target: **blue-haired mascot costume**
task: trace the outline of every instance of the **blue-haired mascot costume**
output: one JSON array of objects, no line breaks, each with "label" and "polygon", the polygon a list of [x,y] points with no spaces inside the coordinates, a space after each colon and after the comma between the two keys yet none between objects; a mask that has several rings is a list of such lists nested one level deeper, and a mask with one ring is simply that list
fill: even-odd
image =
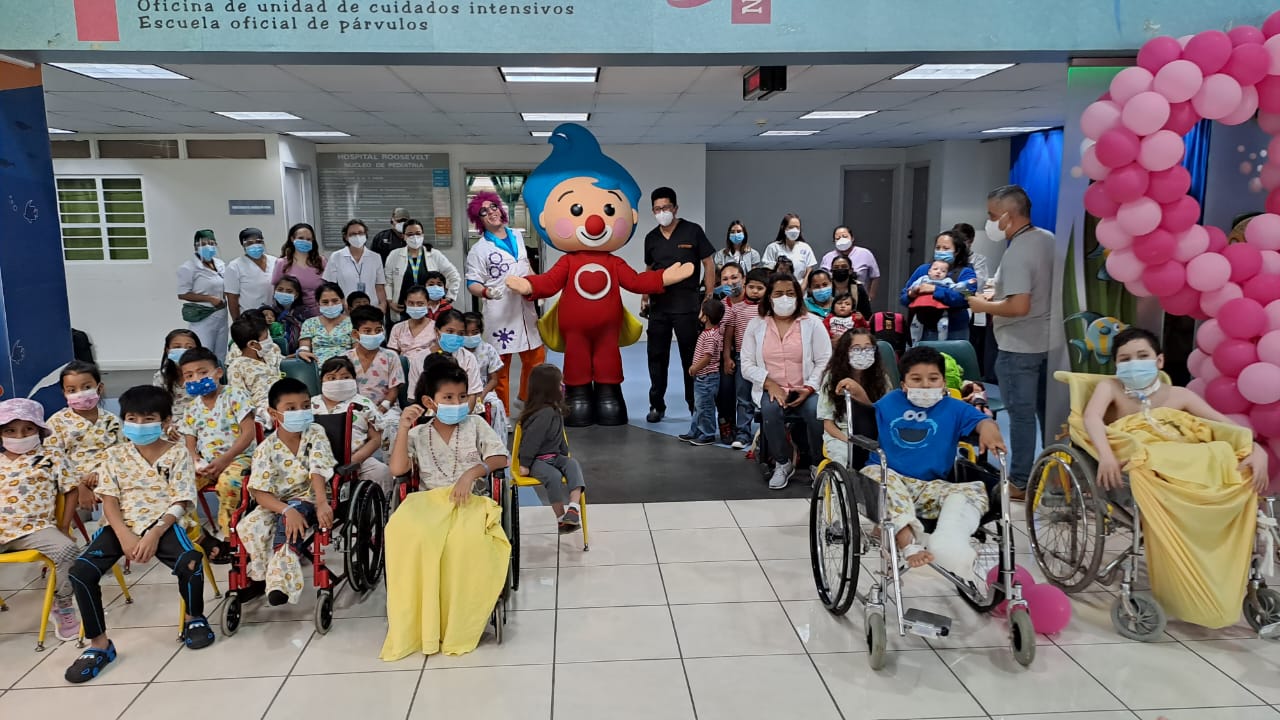
[{"label": "blue-haired mascot costume", "polygon": [[522,194],[540,236],[547,244],[565,253],[546,274],[507,278],[507,286],[532,301],[563,293],[554,312],[559,330],[540,322],[543,338],[551,348],[563,344],[566,394],[570,412],[567,426],[624,425],[628,420],[621,385],[624,379],[619,345],[636,341],[638,334],[627,333],[629,342],[620,339],[630,319],[622,304],[621,289],[640,294],[655,294],[693,274],[694,266],[686,262],[663,270],[638,273],[612,253],[626,244],[634,234],[642,193],[636,181],[619,163],[604,155],[597,140],[587,129],[575,124],[562,124],[549,137],[553,152],[526,180]]}]

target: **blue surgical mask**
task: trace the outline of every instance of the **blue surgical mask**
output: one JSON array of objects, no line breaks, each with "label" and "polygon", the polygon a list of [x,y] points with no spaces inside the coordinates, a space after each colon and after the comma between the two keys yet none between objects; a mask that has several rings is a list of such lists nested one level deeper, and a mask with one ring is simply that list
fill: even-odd
[{"label": "blue surgical mask", "polygon": [[201,259],[207,262],[217,256],[218,250],[216,246],[211,246],[206,245],[198,247],[198,254]]},{"label": "blue surgical mask", "polygon": [[312,241],[299,238],[293,240],[293,244],[297,253],[308,254],[314,249],[314,245]]},{"label": "blue surgical mask", "polygon": [[716,287],[715,294],[719,297],[735,297],[741,294],[742,289],[740,284],[727,284]]},{"label": "blue surgical mask", "polygon": [[301,410],[292,410],[283,412],[281,425],[284,430],[295,433],[300,433],[306,430],[314,421],[314,414],[312,410],[308,409]]},{"label": "blue surgical mask", "polygon": [[940,261],[948,263],[954,262],[955,254],[953,251],[935,250],[933,257],[934,261]]},{"label": "blue surgical mask", "polygon": [[735,244],[739,244],[744,241],[745,237],[744,233],[729,233],[729,241]]},{"label": "blue surgical mask", "polygon": [[407,316],[415,320],[424,318],[428,314],[429,310],[426,306],[408,306],[405,311]]},{"label": "blue surgical mask", "polygon": [[450,333],[442,333],[439,338],[439,344],[442,350],[448,353],[454,353],[465,346],[465,340],[463,336]]},{"label": "blue surgical mask", "polygon": [[444,298],[446,291],[445,287],[437,286],[426,286],[428,297],[431,301],[438,301]]},{"label": "blue surgical mask", "polygon": [[458,405],[438,405],[436,412],[436,419],[445,424],[453,426],[458,424],[467,417],[470,413],[468,405],[464,404]]},{"label": "blue surgical mask", "polygon": [[152,444],[161,438],[163,434],[162,424],[158,422],[150,423],[136,423],[127,421],[122,424],[122,432],[127,440],[139,446],[144,446]]},{"label": "blue surgical mask", "polygon": [[319,311],[323,316],[329,319],[334,319],[340,316],[344,312],[344,308],[341,304],[337,305],[320,306]]},{"label": "blue surgical mask", "polygon": [[1118,362],[1116,368],[1116,376],[1122,383],[1127,390],[1134,391],[1145,390],[1159,379],[1159,371],[1156,359],[1136,359],[1131,361]]},{"label": "blue surgical mask", "polygon": [[274,300],[282,307],[290,307],[295,301],[295,297],[293,294],[285,292],[274,292]]},{"label": "blue surgical mask", "polygon": [[168,351],[166,355],[168,360],[176,364],[179,362],[183,355],[187,352],[187,348],[176,348]]},{"label": "blue surgical mask", "polygon": [[245,254],[250,258],[255,260],[261,258],[265,253],[265,246],[261,243],[256,243],[245,247]]},{"label": "blue surgical mask", "polygon": [[373,335],[359,334],[359,344],[367,350],[375,350],[380,347],[385,337],[384,333],[371,334]]},{"label": "blue surgical mask", "polygon": [[189,381],[185,383],[185,390],[187,394],[193,397],[201,397],[215,392],[218,388],[218,382],[212,377],[207,376],[197,381]]},{"label": "blue surgical mask", "polygon": [[468,349],[474,349],[479,347],[482,341],[482,337],[479,335],[464,336],[464,346]]},{"label": "blue surgical mask", "polygon": [[833,297],[833,289],[830,287],[826,287],[822,288],[812,290],[813,299],[817,302],[822,303],[828,302]]}]

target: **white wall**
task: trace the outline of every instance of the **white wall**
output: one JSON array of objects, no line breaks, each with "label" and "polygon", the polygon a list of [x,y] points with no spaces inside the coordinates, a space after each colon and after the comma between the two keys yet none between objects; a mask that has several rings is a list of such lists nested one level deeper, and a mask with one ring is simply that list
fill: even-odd
[{"label": "white wall", "polygon": [[986,196],[990,190],[1008,183],[1010,162],[1010,143],[1006,140],[985,142],[951,141],[943,143],[940,201],[937,207],[941,228],[951,228],[955,223],[966,222],[974,226],[977,232],[973,251],[988,257],[988,266],[993,272],[998,266],[1006,244],[989,242],[983,230],[986,219]]}]

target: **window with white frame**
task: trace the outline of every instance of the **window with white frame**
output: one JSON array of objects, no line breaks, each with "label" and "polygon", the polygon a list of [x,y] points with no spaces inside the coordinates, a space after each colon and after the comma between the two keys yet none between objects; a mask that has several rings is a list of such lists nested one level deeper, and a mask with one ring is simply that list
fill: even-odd
[{"label": "window with white frame", "polygon": [[65,261],[136,261],[149,259],[149,251],[141,177],[103,177],[59,176],[56,180]]}]

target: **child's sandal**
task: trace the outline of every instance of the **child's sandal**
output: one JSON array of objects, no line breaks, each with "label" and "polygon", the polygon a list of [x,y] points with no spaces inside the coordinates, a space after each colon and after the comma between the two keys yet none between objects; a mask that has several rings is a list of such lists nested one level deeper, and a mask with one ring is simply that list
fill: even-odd
[{"label": "child's sandal", "polygon": [[114,644],[109,642],[107,649],[103,650],[91,647],[85,648],[82,652],[66,671],[64,676],[67,681],[74,684],[84,683],[94,678],[109,664],[114,661],[117,655]]},{"label": "child's sandal", "polygon": [[186,622],[183,633],[183,641],[187,648],[195,650],[207,647],[215,641],[215,635],[206,618],[200,616]]}]

